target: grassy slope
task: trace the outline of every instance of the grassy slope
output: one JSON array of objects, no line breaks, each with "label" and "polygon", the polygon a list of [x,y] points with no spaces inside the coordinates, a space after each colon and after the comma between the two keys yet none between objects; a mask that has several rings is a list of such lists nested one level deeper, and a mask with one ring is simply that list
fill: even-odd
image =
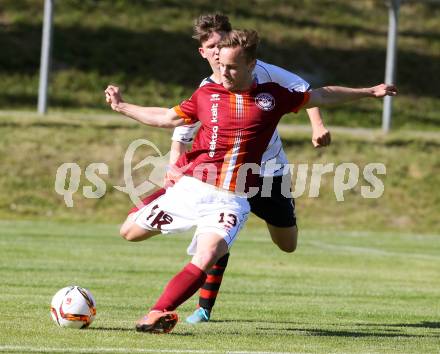
[{"label": "grassy slope", "polygon": [[[180,322],[172,334],[165,336],[142,335],[133,331],[133,323],[159,295],[164,284],[187,260],[184,251],[191,235],[169,236],[135,244],[122,241],[116,234],[117,226],[100,224],[63,224],[48,222],[4,222],[0,223],[2,231],[0,242],[0,276],[3,282],[0,297],[0,351],[17,352],[45,351],[60,352],[87,350],[91,352],[117,352],[189,350],[212,351],[217,353],[238,351],[327,353],[331,352],[418,353],[438,352],[440,331],[438,293],[440,289],[437,279],[440,265],[438,236],[361,232],[326,233],[308,232],[302,234],[299,251],[293,255],[278,252],[270,241],[265,230],[246,227],[235,245],[212,322],[199,327],[193,327]],[[69,284],[79,284],[91,289],[98,302],[98,316],[89,330],[81,331],[59,329],[50,321],[49,308],[50,299],[57,289]],[[194,298],[179,309],[182,319],[194,309]]]},{"label": "grassy slope", "polygon": [[[120,221],[131,204],[128,196],[112,187],[124,185],[123,164],[125,151],[132,141],[139,138],[149,139],[164,153],[169,150],[170,132],[141,126],[110,113],[103,116],[56,114],[43,119],[31,114],[2,115],[0,122],[0,161],[3,171],[0,177],[0,218],[12,219],[41,218],[52,220],[72,220],[94,222]],[[439,219],[440,197],[435,187],[440,184],[440,167],[437,156],[440,141],[437,134],[420,136],[414,133],[395,133],[385,137],[378,133],[371,132],[358,137],[341,132],[334,132],[332,147],[320,150],[313,150],[308,132],[296,132],[290,128],[281,130],[285,147],[292,163],[309,163],[308,181],[310,182],[312,163],[333,163],[337,166],[344,162],[355,162],[360,168],[360,181],[354,189],[344,194],[345,202],[337,202],[333,190],[333,174],[325,175],[322,180],[319,198],[309,198],[309,182],[306,187],[305,194],[297,200],[297,211],[300,227],[317,229],[392,230],[439,233],[440,229]],[[76,162],[82,170],[81,185],[73,198],[74,208],[66,208],[62,197],[55,192],[54,187],[57,168],[64,162]],[[387,176],[382,178],[386,189],[380,199],[363,199],[359,190],[362,185],[369,185],[362,179],[362,169],[369,162],[383,162],[387,167]],[[82,194],[82,186],[92,185],[84,178],[84,170],[91,162],[105,162],[109,167],[109,176],[101,175],[107,186],[107,194],[101,199],[86,199]],[[146,167],[133,173],[136,187],[149,175],[150,171]],[[150,154],[156,155],[153,151],[145,149],[135,155],[136,162]]]},{"label": "grassy slope", "polygon": [[[219,10],[229,14],[235,27],[253,27],[260,31],[262,37],[261,58],[300,73],[315,86],[324,84],[367,85],[383,81],[387,26],[387,9],[382,1],[365,0],[361,1],[330,0],[299,1],[259,0],[247,1],[118,1],[66,0],[56,4],[54,46],[54,70],[51,89],[51,108],[56,109],[100,110],[104,108],[102,89],[110,82],[121,84],[130,100],[147,105],[172,105],[191,93],[202,77],[208,74],[208,67],[196,54],[196,44],[190,40],[192,19],[201,13]],[[399,33],[398,82],[402,94],[395,100],[395,127],[437,130],[440,122],[440,105],[435,77],[440,77],[440,21],[440,4],[404,3],[401,8]],[[34,108],[36,103],[43,1],[28,1],[3,0],[0,12],[0,44],[2,51],[0,58],[0,108]],[[381,103],[377,102],[357,104],[351,108],[335,108],[325,112],[326,119],[333,125],[379,127],[381,118]],[[305,122],[307,117],[300,115],[300,121]]]}]

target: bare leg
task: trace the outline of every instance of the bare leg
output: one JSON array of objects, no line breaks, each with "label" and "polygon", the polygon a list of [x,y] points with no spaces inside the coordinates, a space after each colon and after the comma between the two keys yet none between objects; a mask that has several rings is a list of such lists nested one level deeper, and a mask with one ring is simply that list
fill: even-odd
[{"label": "bare leg", "polygon": [[135,213],[131,213],[133,214],[129,214],[127,218],[123,224],[120,229],[120,235],[128,241],[136,242],[145,240],[160,233],[160,231],[152,231],[144,229],[139,226],[135,223]]},{"label": "bare leg", "polygon": [[277,227],[270,224],[266,223],[272,239],[275,244],[283,251],[290,253],[295,251],[297,247],[298,231],[297,226],[285,227]]}]

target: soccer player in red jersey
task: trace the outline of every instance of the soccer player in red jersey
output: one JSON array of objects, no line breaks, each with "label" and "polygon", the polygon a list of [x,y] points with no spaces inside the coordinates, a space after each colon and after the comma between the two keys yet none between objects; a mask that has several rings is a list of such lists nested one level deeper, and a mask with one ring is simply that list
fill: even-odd
[{"label": "soccer player in red jersey", "polygon": [[[333,86],[324,87],[304,93],[290,91],[274,83],[257,84],[253,81],[251,73],[255,65],[258,36],[255,31],[232,31],[219,43],[222,84],[210,83],[196,90],[192,97],[166,112],[153,107],[142,107],[124,102],[117,87],[109,85],[105,91],[107,101],[114,110],[148,125],[162,127],[173,127],[198,121],[202,124],[194,142],[192,151],[184,154],[177,162],[177,166],[182,167],[183,176],[161,196],[129,217],[121,228],[121,236],[130,241],[141,241],[158,234],[186,230],[193,226],[198,226],[188,252],[193,255],[192,261],[168,283],[160,297],[149,313],[137,322],[136,330],[146,332],[170,332],[177,322],[176,308],[194,294],[206,280],[206,273],[218,259],[227,253],[247,218],[249,207],[244,188],[258,185],[259,164],[263,153],[279,121],[284,114],[304,108],[341,103],[367,97],[381,97],[397,94],[396,88],[391,85],[381,84],[373,87],[357,89]],[[249,169],[255,175],[247,175]]]},{"label": "soccer player in red jersey", "polygon": [[[295,202],[290,193],[287,195],[283,195],[283,182],[291,179],[287,158],[282,145],[282,141],[276,129],[262,157],[260,172],[260,185],[264,186],[265,180],[270,181],[271,189],[270,195],[262,195],[263,188],[260,188],[260,192],[248,199],[252,213],[264,220],[272,240],[283,252],[294,252],[297,246],[298,230],[295,209]],[[199,53],[209,64],[213,73],[208,77],[203,79],[200,86],[210,83],[221,83],[221,77],[219,65],[219,55],[218,45],[224,34],[231,31],[232,27],[228,17],[220,13],[200,15],[196,20],[193,29],[193,38],[199,42]],[[197,309],[185,320],[189,323],[194,324],[209,321],[212,309],[215,303],[229,259],[229,252],[216,262],[212,269],[208,271],[208,276],[200,291]],[[257,83],[274,82],[291,90],[303,92],[311,89],[310,84],[299,76],[275,65],[269,64],[257,59],[251,76]],[[170,165],[174,165],[180,156],[187,150],[200,124],[192,124],[176,127],[173,132],[170,156]],[[312,142],[315,147],[321,147],[330,144],[330,133],[324,126],[319,108],[315,107],[307,109],[312,129]]]},{"label": "soccer player in red jersey", "polygon": [[[248,199],[252,213],[265,221],[272,240],[283,252],[294,252],[297,246],[298,232],[295,209],[295,202],[289,191],[283,191],[283,182],[291,180],[287,157],[282,146],[282,141],[276,129],[262,157],[260,172],[260,184],[262,188],[266,180],[270,182],[271,190],[269,195],[264,193],[263,188],[255,195]],[[232,27],[227,16],[219,13],[201,15],[196,19],[193,29],[193,36],[200,44],[199,53],[209,64],[212,70],[212,74],[202,80],[200,86],[210,83],[221,83],[221,78],[219,66],[218,45],[224,34],[231,31]],[[212,309],[215,303],[229,258],[229,252],[216,262],[212,269],[207,272],[207,278],[200,290],[198,305],[195,311],[185,320],[189,323],[194,324],[209,321]],[[310,84],[299,76],[275,65],[269,64],[257,59],[252,74],[253,79],[258,83],[274,82],[291,90],[303,92],[311,89]],[[196,123],[176,127],[173,132],[170,156],[169,172],[180,156],[186,151],[201,123]],[[330,142],[330,134],[323,124],[319,108],[315,107],[307,109],[307,113],[310,119],[312,130],[312,142],[315,147],[327,146]],[[166,190],[162,189],[144,199],[144,204],[148,204],[157,197],[163,194]],[[129,211],[134,212],[138,210],[137,206]],[[166,181],[166,186],[171,181]]]}]

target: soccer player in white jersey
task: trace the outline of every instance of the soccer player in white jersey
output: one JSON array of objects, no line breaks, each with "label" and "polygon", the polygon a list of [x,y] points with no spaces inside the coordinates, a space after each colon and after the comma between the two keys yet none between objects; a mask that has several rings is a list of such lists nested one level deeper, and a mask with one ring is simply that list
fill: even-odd
[{"label": "soccer player in white jersey", "polygon": [[[265,221],[273,242],[282,250],[286,252],[294,252],[297,244],[298,232],[295,213],[295,204],[293,198],[284,196],[281,192],[283,176],[291,172],[285,167],[288,163],[279,134],[275,131],[262,158],[261,165],[261,184],[265,176],[271,178],[272,189],[270,195],[263,198],[259,192],[249,200],[252,212]],[[211,82],[220,83],[219,54],[217,45],[224,34],[232,30],[228,17],[219,13],[201,15],[196,19],[193,29],[193,38],[200,43],[199,52],[203,58],[207,60],[212,70],[212,74],[201,82],[200,87]],[[193,324],[209,321],[229,258],[229,252],[218,261],[208,273],[208,277],[200,292],[198,306],[192,315],[187,318],[187,322]],[[310,84],[297,75],[274,65],[257,60],[252,74],[257,83],[275,82],[282,86],[295,91],[304,92],[310,89]],[[193,136],[199,127],[199,123],[175,128],[172,139],[170,159],[170,164],[174,164],[193,140]],[[319,108],[315,107],[307,110],[312,128],[312,142],[315,147],[327,146],[330,142],[330,134],[323,124]],[[269,166],[277,166],[274,168],[266,167],[266,161],[270,161]]]},{"label": "soccer player in white jersey", "polygon": [[[288,90],[275,83],[258,84],[253,79],[251,73],[255,65],[258,36],[255,31],[231,31],[221,40],[219,59],[222,80],[222,84],[210,83],[196,90],[191,98],[164,112],[156,107],[142,107],[123,101],[118,87],[109,85],[105,91],[106,100],[114,110],[147,125],[161,127],[174,127],[199,121],[203,124],[194,141],[193,150],[182,155],[175,165],[182,169],[184,175],[160,197],[129,216],[121,228],[121,236],[130,241],[142,241],[161,233],[178,232],[197,225],[196,232],[188,251],[193,255],[191,262],[172,278],[149,313],[136,322],[136,330],[144,332],[167,333],[173,329],[178,319],[175,309],[192,296],[205,282],[208,270],[229,250],[245,222],[250,209],[248,201],[241,188],[246,184],[251,187],[258,184],[258,169],[247,175],[250,166],[254,166],[261,162],[262,155],[282,116],[289,112],[296,112],[302,108],[336,104],[368,97],[378,98],[397,93],[395,86],[382,84],[373,87],[357,89],[333,86],[320,88],[304,93]],[[215,134],[216,144],[210,144]]]}]

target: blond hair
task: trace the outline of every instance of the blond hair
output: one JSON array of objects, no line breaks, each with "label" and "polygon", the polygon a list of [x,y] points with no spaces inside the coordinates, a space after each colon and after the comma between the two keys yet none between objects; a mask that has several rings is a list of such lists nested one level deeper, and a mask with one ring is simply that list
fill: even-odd
[{"label": "blond hair", "polygon": [[254,30],[232,30],[224,36],[218,45],[219,48],[232,48],[239,47],[243,48],[245,56],[248,62],[257,59],[257,51],[259,43],[259,38],[258,33]]}]

